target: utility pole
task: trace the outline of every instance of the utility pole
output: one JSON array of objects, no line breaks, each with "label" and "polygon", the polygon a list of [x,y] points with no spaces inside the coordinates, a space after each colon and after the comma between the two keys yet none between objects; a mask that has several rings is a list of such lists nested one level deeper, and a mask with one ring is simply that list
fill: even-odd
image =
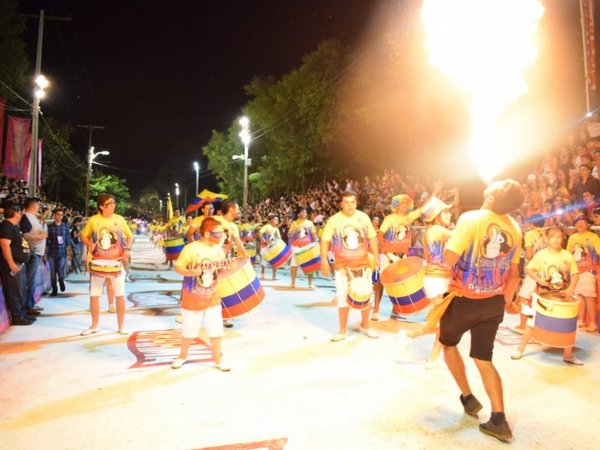
[{"label": "utility pole", "polygon": [[[38,146],[40,99],[40,95],[34,95],[32,114],[32,127],[31,154],[29,178],[28,192],[30,197],[36,196],[38,185]],[[44,10],[40,10],[39,16],[26,14],[21,14],[22,17],[39,19],[35,69],[34,80],[38,80],[41,75],[41,66],[42,50],[44,22],[53,20],[70,21],[70,17],[44,16]]]},{"label": "utility pole", "polygon": [[90,183],[92,171],[93,149],[92,144],[92,134],[94,130],[99,129],[103,130],[106,128],[103,126],[90,124],[88,125],[77,125],[77,127],[87,129],[89,133],[88,150],[88,154],[87,158],[88,168],[86,178],[86,184],[85,207],[85,217],[88,217],[89,205],[89,193]]}]

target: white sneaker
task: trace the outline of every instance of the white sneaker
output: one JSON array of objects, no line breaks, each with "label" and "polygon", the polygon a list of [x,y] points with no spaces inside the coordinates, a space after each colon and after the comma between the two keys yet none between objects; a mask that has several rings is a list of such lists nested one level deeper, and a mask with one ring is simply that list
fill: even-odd
[{"label": "white sneaker", "polygon": [[117,332],[122,335],[129,335],[130,333],[130,331],[125,328],[119,328]]},{"label": "white sneaker", "polygon": [[404,320],[405,318],[405,317],[399,314],[394,311],[393,311],[390,316],[390,319],[399,320]]},{"label": "white sneaker", "polygon": [[401,354],[405,355],[409,352],[412,345],[412,338],[408,336],[407,330],[405,329],[400,329],[398,333],[397,339],[398,343],[398,348],[401,353]]},{"label": "white sneaker", "polygon": [[182,324],[183,320],[182,315],[178,315],[175,317],[175,321],[180,324]]},{"label": "white sneaker", "polygon": [[108,310],[109,313],[116,313],[116,308],[114,304],[110,304]]},{"label": "white sneaker", "polygon": [[100,330],[97,328],[88,328],[80,333],[81,336],[86,336],[97,333]]},{"label": "white sneaker", "polygon": [[215,368],[223,372],[227,372],[231,371],[231,368],[225,364],[224,363],[222,360],[219,364],[215,363]]},{"label": "white sneaker", "polygon": [[337,334],[331,338],[331,342],[339,342],[347,338],[345,334]]},{"label": "white sneaker", "polygon": [[359,327],[359,331],[365,333],[367,337],[371,338],[372,339],[377,339],[379,336],[377,332],[376,332],[372,329],[368,328],[368,329],[361,326]]},{"label": "white sneaker", "polygon": [[511,359],[516,360],[517,360],[521,359],[522,355],[522,353],[520,351],[516,350],[512,353],[511,354]]},{"label": "white sneaker", "polygon": [[179,369],[185,364],[187,360],[185,359],[177,358],[172,362],[171,367],[173,369]]},{"label": "white sneaker", "polygon": [[376,321],[380,320],[379,319],[379,314],[377,313],[373,313],[371,317],[371,320]]}]

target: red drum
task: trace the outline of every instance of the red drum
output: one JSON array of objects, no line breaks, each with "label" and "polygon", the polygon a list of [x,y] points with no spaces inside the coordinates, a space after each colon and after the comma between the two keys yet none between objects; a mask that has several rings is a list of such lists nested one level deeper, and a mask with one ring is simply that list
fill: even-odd
[{"label": "red drum", "polygon": [[291,257],[291,251],[290,246],[286,245],[284,241],[280,239],[268,246],[267,250],[265,254],[265,260],[275,269],[280,267],[288,261]]},{"label": "red drum", "polygon": [[165,238],[164,241],[164,248],[166,255],[167,260],[171,261],[176,260],[183,249],[185,244],[182,235],[177,237]]},{"label": "red drum", "polygon": [[263,301],[265,294],[263,289],[260,284],[249,258],[236,258],[230,268],[219,273],[217,283],[217,294],[221,298],[222,314],[223,318],[233,318],[249,312]]},{"label": "red drum", "polygon": [[94,275],[98,276],[107,277],[115,277],[119,276],[122,272],[123,267],[121,260],[106,260],[96,259],[90,261],[89,266],[89,272]]},{"label": "red drum", "polygon": [[310,244],[296,249],[295,258],[297,263],[298,263],[305,274],[311,274],[319,270],[321,263],[320,250],[320,246],[318,242],[314,242]]},{"label": "red drum", "polygon": [[430,301],[425,295],[424,284],[425,269],[424,262],[421,258],[411,256],[398,261],[388,266],[381,274],[380,280],[393,304],[393,308],[396,313],[407,315],[417,313],[429,305]]}]

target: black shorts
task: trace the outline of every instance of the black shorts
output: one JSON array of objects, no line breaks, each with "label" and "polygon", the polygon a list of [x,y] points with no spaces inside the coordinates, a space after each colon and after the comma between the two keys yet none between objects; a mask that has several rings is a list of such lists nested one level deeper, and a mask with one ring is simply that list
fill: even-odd
[{"label": "black shorts", "polygon": [[439,341],[446,346],[456,346],[460,341],[465,331],[471,331],[471,342],[470,357],[491,362],[493,353],[494,342],[499,325],[503,321],[505,306],[504,294],[484,299],[471,299],[464,297],[455,297],[441,319],[440,326],[440,336]]}]

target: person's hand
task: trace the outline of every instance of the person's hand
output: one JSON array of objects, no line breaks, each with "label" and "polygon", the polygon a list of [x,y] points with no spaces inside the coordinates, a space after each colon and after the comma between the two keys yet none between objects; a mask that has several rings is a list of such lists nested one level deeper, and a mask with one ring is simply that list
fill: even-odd
[{"label": "person's hand", "polygon": [[520,312],[520,306],[518,303],[511,301],[505,304],[505,311],[510,314],[516,314]]}]

